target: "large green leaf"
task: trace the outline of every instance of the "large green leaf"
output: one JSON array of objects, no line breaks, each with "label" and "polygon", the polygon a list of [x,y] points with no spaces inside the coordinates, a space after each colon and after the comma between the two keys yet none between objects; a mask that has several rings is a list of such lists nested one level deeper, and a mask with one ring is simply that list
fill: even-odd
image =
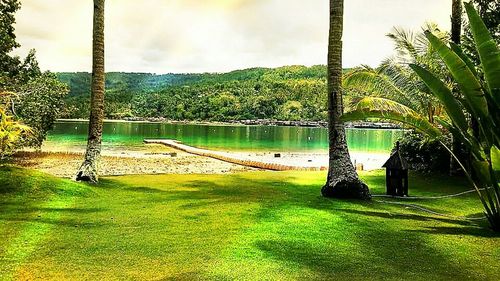
[{"label": "large green leaf", "polygon": [[446,129],[452,134],[455,139],[463,143],[476,159],[481,161],[485,159],[485,156],[478,142],[475,137],[471,135],[467,132],[460,131],[454,126],[449,123],[438,116],[434,116],[436,122]]},{"label": "large green leaf", "polygon": [[409,126],[433,138],[440,137],[443,133],[438,129],[425,118],[413,110],[401,104],[387,99],[381,98],[365,97],[357,105],[355,110],[344,114],[341,119],[344,121],[359,121],[373,118],[399,122]]},{"label": "large green leaf", "polygon": [[464,52],[462,48],[458,45],[452,42],[450,42],[450,46],[453,51],[464,61],[471,71],[475,76],[476,77],[478,77],[478,73],[476,68],[473,62]]},{"label": "large green leaf", "polygon": [[438,53],[445,63],[455,80],[458,84],[464,95],[467,102],[475,115],[478,117],[486,119],[488,116],[488,106],[481,84],[463,60],[454,52],[444,44],[445,43],[429,32],[426,32],[426,36],[433,47]]},{"label": "large green leaf", "polygon": [[489,165],[487,161],[474,161],[476,160],[472,161],[472,165],[478,179],[484,188],[484,186],[489,186],[491,183],[491,176],[489,168]]},{"label": "large green leaf", "polygon": [[443,104],[445,108],[448,115],[457,127],[464,132],[467,132],[468,128],[468,124],[464,114],[462,108],[458,102],[454,97],[451,91],[441,80],[437,78],[431,73],[425,69],[417,65],[411,64],[410,66],[424,82],[431,91]]},{"label": "large green leaf", "polygon": [[493,146],[490,153],[491,154],[491,158],[493,169],[498,172],[500,172],[500,149],[495,146]]},{"label": "large green leaf", "polygon": [[465,3],[465,7],[467,12],[471,29],[480,58],[486,81],[490,93],[497,106],[500,107],[500,51],[495,41],[479,15],[471,3]]}]

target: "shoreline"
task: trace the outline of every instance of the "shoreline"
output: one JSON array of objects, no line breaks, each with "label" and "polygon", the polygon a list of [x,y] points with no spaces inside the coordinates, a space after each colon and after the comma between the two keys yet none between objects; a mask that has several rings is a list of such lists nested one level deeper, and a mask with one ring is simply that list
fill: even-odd
[{"label": "shoreline", "polygon": [[[132,118],[116,119],[105,119],[104,122],[113,123],[126,123],[124,122],[141,123],[180,124],[191,125],[231,126],[266,126],[289,127],[320,128],[327,128],[328,124],[326,121],[286,121],[262,119],[250,120],[237,120],[221,122],[223,121],[204,121],[182,120],[172,120],[164,118],[158,118],[130,117]],[[346,129],[371,129],[394,130],[403,130],[400,126],[391,123],[379,122],[347,122],[345,125]],[[56,122],[88,122],[88,119],[57,119]]]},{"label": "shoreline", "polygon": [[[162,174],[228,174],[240,172],[260,170],[243,166],[228,163],[213,159],[161,148],[153,148],[148,151],[140,151],[130,150],[119,152],[103,151],[99,167],[99,176],[145,175]],[[62,151],[20,151],[15,154],[11,160],[11,164],[44,172],[62,178],[74,178],[84,158],[84,151],[76,151],[72,152]]]},{"label": "shoreline", "polygon": [[[226,162],[208,157],[196,155],[176,149],[156,144],[150,144],[139,147],[129,147],[122,150],[113,150],[103,149],[100,168],[100,175],[107,176],[153,174],[228,174],[240,172],[257,171],[262,169]],[[26,150],[16,153],[12,159],[12,163],[23,167],[37,170],[64,178],[73,178],[82,162],[85,149],[82,147],[71,151],[58,149],[43,149],[42,151]],[[267,163],[271,165],[281,165],[311,167],[326,167],[328,163],[328,152],[281,152],[279,158],[276,157],[274,152],[236,151],[231,152],[217,151],[217,153],[229,157],[250,161]],[[386,153],[373,153],[351,151],[351,160],[356,167],[365,170],[373,170],[380,169],[390,155]]]}]

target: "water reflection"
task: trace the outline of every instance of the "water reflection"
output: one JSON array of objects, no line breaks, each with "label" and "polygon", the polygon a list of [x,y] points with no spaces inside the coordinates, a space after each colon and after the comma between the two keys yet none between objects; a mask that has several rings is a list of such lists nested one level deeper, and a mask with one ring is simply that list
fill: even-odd
[{"label": "water reflection", "polygon": [[[171,124],[124,122],[106,122],[104,125],[103,146],[107,147],[134,146],[141,146],[144,138],[162,138],[175,139],[190,145],[214,149],[233,150],[298,151],[325,151],[328,147],[327,130],[322,128],[282,127],[260,126],[227,126],[184,124]],[[351,151],[368,152],[386,152],[390,151],[394,143],[403,133],[399,130],[349,129],[347,131],[348,144]],[[85,145],[87,134],[87,122],[57,122],[48,137],[47,145],[58,146],[76,146],[80,147]]]}]

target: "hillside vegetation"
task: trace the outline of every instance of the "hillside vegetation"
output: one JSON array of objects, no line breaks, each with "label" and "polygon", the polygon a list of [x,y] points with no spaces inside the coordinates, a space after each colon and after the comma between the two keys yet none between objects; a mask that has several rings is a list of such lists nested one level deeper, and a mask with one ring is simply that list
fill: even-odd
[{"label": "hillside vegetation", "polygon": [[[304,120],[324,120],[326,116],[326,66],[286,66],[278,68],[256,68],[234,71],[226,73],[182,74],[167,74],[159,75],[143,73],[108,73],[106,77],[106,118],[141,117],[162,117],[174,120],[204,120],[221,121],[251,119]],[[88,118],[89,107],[91,73],[58,73],[59,80],[69,85],[70,92],[66,99],[66,106],[61,118]]]}]

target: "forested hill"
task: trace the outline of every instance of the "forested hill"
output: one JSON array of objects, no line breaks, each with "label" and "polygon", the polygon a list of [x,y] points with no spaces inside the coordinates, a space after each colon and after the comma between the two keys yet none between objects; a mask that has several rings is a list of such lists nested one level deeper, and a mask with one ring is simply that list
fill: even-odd
[{"label": "forested hill", "polygon": [[[326,115],[326,66],[286,66],[278,68],[256,68],[234,71],[226,73],[182,74],[169,74],[159,75],[144,73],[108,73],[106,77],[106,118],[141,117],[162,117],[174,120],[206,120],[221,121],[251,119],[304,120],[324,120]],[[66,99],[66,108],[60,117],[69,118],[88,118],[91,73],[58,73],[58,79],[70,86],[70,92]]]}]

